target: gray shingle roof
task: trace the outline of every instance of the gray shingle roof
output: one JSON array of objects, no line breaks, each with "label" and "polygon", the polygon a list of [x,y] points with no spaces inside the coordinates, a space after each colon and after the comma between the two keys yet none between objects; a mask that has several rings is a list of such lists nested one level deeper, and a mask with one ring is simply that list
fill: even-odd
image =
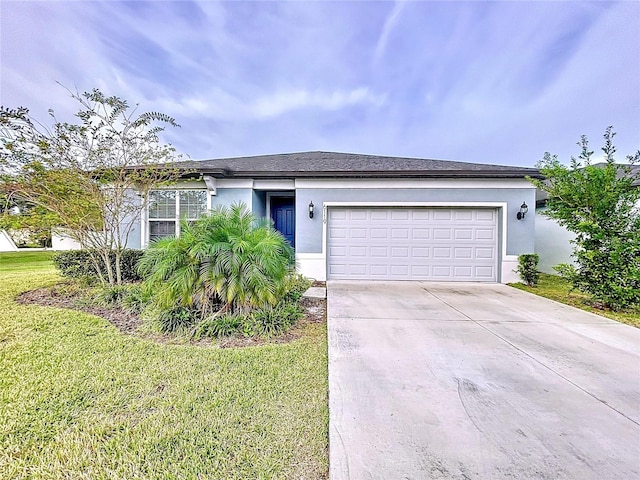
[{"label": "gray shingle roof", "polygon": [[233,178],[251,177],[255,178],[344,177],[442,177],[521,178],[525,176],[540,177],[536,168],[529,168],[428,159],[410,158],[316,151],[310,152],[279,154],[180,162],[173,165],[177,167],[193,170],[200,174],[209,174],[216,177]]}]

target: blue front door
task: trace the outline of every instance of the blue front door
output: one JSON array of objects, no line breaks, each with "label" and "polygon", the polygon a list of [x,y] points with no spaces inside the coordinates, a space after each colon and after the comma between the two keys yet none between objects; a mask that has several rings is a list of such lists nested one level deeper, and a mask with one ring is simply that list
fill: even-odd
[{"label": "blue front door", "polygon": [[277,230],[283,234],[291,246],[295,248],[295,197],[271,197],[271,217]]}]

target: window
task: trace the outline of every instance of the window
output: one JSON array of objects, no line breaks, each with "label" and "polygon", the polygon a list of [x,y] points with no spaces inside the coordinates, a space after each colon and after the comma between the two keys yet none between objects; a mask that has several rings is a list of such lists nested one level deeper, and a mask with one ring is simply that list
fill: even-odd
[{"label": "window", "polygon": [[202,216],[206,211],[207,207],[207,190],[157,190],[150,192],[148,212],[149,224],[149,241],[154,241],[161,238],[169,236],[175,236],[179,234],[179,221],[182,219],[195,220]]}]

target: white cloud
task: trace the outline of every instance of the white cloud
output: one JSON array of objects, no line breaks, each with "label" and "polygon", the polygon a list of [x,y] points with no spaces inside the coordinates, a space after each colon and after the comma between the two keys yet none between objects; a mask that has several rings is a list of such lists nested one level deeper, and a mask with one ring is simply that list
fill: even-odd
[{"label": "white cloud", "polygon": [[390,35],[399,23],[401,15],[406,3],[405,0],[396,0],[393,7],[392,11],[386,19],[375,47],[374,61],[378,63],[385,53]]},{"label": "white cloud", "polygon": [[330,92],[316,91],[311,91],[304,89],[297,89],[289,91],[282,91],[260,98],[248,107],[249,112],[256,118],[262,119],[274,117],[296,110],[307,108],[331,111],[357,105],[363,105],[380,106],[384,104],[385,99],[383,95],[376,95],[367,88],[361,87],[350,91],[338,90]]}]

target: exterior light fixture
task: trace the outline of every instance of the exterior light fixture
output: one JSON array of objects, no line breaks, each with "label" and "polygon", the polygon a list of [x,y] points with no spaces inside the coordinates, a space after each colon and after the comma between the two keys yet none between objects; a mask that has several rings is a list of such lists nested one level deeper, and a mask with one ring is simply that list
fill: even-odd
[{"label": "exterior light fixture", "polygon": [[520,220],[524,219],[526,214],[528,211],[528,207],[526,203],[524,201],[520,207],[520,209],[517,214],[517,219]]},{"label": "exterior light fixture", "polygon": [[309,218],[313,218],[314,216],[314,205],[312,201],[309,204],[308,208]]}]

